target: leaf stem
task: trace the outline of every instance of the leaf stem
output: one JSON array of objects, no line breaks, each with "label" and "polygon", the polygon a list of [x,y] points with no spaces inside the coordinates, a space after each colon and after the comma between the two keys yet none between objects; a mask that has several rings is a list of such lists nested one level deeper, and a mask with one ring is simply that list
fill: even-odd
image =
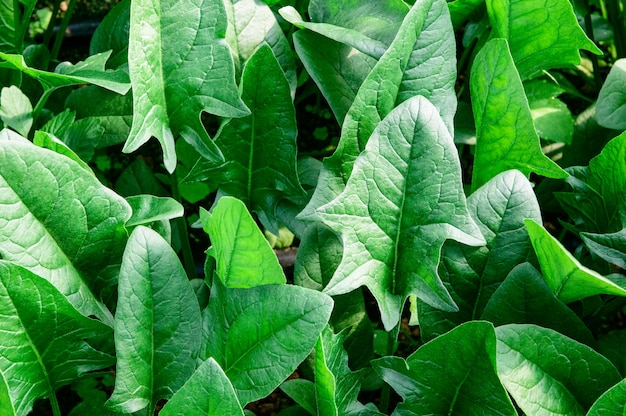
[{"label": "leaf stem", "polygon": [[[189,279],[197,278],[196,270],[191,248],[187,226],[186,218],[183,216],[182,218],[178,218],[173,221],[178,230],[180,240],[183,259],[183,265]],[[172,195],[175,200],[182,204],[182,199],[179,188],[176,170],[174,170],[170,176]]]},{"label": "leaf stem", "polygon": [[44,91],[38,102],[33,110],[32,117],[33,115],[33,122],[35,122],[39,116],[51,94],[57,89],[53,87],[51,88],[45,88],[44,86]]},{"label": "leaf stem", "polygon": [[52,408],[52,412],[54,416],[62,416],[62,415],[57,398],[55,393],[53,392],[50,396],[49,400]]},{"label": "leaf stem", "polygon": [[[583,0],[587,12],[584,17],[585,27],[585,31],[590,40],[595,43],[595,40],[591,15],[589,8],[589,0]],[[602,80],[600,78],[600,72],[598,60],[597,56],[591,52],[590,57],[593,67],[594,77],[595,89],[598,90],[602,84]]]},{"label": "leaf stem", "polygon": [[[398,337],[399,332],[401,323],[398,323],[395,328],[388,332],[386,356],[391,356],[394,354],[396,347],[396,341]],[[389,384],[385,383],[382,388],[379,407],[379,411],[387,415],[389,407],[391,392],[391,388]]]},{"label": "leaf stem", "polygon": [[68,3],[69,3],[68,8],[65,13],[58,31],[56,35],[54,44],[51,53],[51,60],[56,60],[67,28],[68,27],[76,5],[77,1],[75,0],[69,0]]}]

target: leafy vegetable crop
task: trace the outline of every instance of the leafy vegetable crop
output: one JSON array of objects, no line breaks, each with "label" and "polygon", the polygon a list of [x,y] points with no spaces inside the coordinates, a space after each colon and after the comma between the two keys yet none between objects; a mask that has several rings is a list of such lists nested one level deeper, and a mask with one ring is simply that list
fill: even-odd
[{"label": "leafy vegetable crop", "polygon": [[[71,0],[56,33],[53,20],[33,22],[38,3],[33,0],[0,1],[0,415],[252,415],[268,397],[281,397],[278,415],[622,415],[626,406],[625,316],[626,308],[626,12],[623,0],[414,0],[357,1],[349,0],[204,0],[200,1],[122,0],[101,20],[82,62],[61,62],[63,34],[76,4]],[[284,249],[298,254],[291,269],[283,259]]]}]

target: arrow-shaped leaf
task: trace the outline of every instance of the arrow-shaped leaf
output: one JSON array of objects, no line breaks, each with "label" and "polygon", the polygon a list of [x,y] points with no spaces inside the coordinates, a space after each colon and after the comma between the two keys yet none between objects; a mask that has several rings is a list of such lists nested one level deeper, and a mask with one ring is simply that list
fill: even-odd
[{"label": "arrow-shaped leaf", "polygon": [[555,163],[542,153],[539,138],[535,130],[529,105],[506,40],[502,39],[493,39],[484,45],[476,57],[471,72],[471,89],[472,103],[476,124],[477,143],[475,153],[472,187],[475,190],[499,173],[511,169],[518,169],[527,176],[532,172],[554,178],[564,178],[568,175]]},{"label": "arrow-shaped leaf", "polygon": [[[78,379],[83,373],[108,367],[114,363],[114,358],[92,348],[84,339],[111,333],[111,329],[101,322],[85,317],[78,312],[57,289],[44,279],[19,266],[6,261],[0,261],[0,317],[0,331],[3,335],[0,339],[0,372],[7,381],[8,392],[17,416],[28,415],[36,398],[53,397],[57,389]],[[3,380],[0,379],[0,409],[7,406],[2,397],[2,388]]]},{"label": "arrow-shaped leaf", "polygon": [[162,237],[154,231],[139,225],[130,236],[124,255],[119,278],[117,310],[115,320],[115,345],[117,358],[115,391],[107,403],[111,409],[121,412],[132,413],[148,407],[148,414],[153,414],[157,401],[162,398],[168,398],[184,384],[194,371],[200,345],[201,320],[199,304],[177,255]]},{"label": "arrow-shaped leaf", "polygon": [[101,288],[95,281],[104,268],[119,263],[127,237],[124,225],[131,215],[130,207],[123,198],[101,184],[93,175],[71,159],[49,150],[37,147],[28,142],[0,140],[0,203],[2,215],[0,222],[0,253],[2,257],[26,268],[51,282],[85,315],[94,315],[112,324],[110,312],[98,300]]},{"label": "arrow-shaped leaf", "polygon": [[336,199],[318,209],[318,214],[326,224],[342,235],[344,254],[340,265],[324,291],[333,295],[347,293],[365,284],[377,299],[385,327],[388,331],[398,323],[405,300],[411,293],[435,307],[454,312],[457,308],[437,273],[441,248],[444,241],[451,238],[471,245],[479,245],[484,243],[479,230],[468,213],[461,177],[461,169],[457,151],[446,126],[438,115],[438,111],[427,99],[418,96],[406,101],[395,109],[383,120],[370,139],[365,150],[356,161],[353,172],[344,191]]},{"label": "arrow-shaped leaf", "polygon": [[219,0],[203,0],[199,2],[188,0],[138,0],[131,2],[131,18],[129,52],[129,69],[133,92],[133,105],[134,111],[131,131],[124,148],[125,152],[133,152],[153,136],[159,140],[163,149],[165,166],[171,173],[177,164],[173,140],[180,135],[197,146],[207,157],[221,159],[221,154],[204,129],[200,120],[201,111],[225,117],[240,117],[250,113],[240,99],[235,81],[235,72],[229,48],[225,40],[227,21],[223,2]]}]

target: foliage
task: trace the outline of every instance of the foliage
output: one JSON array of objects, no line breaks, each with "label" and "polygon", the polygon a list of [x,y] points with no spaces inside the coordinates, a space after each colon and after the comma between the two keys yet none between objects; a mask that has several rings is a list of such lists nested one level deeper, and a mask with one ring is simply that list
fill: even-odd
[{"label": "foliage", "polygon": [[[23,416],[44,403],[53,415],[120,414],[251,415],[251,405],[279,391],[293,399],[280,415],[372,415],[472,414],[593,415],[622,414],[626,407],[623,315],[626,311],[626,94],[626,10],[622,0],[479,0],[293,1],[285,0],[121,1],[104,18],[91,39],[89,55],[74,63],[59,61],[64,32],[76,4],[72,0],[55,36],[56,12],[38,10],[35,0],[0,0],[0,414]],[[292,243],[298,248],[293,271],[281,266],[276,253]],[[65,410],[59,397],[70,388],[82,401]]]}]

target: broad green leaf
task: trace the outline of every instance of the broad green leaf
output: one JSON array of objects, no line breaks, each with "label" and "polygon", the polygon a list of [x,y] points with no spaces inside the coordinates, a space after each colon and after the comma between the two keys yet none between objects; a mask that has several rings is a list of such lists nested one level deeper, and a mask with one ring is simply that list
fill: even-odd
[{"label": "broad green leaf", "polygon": [[148,407],[148,414],[152,414],[159,399],[169,399],[193,373],[200,346],[201,319],[199,305],[182,266],[176,254],[159,234],[143,226],[138,226],[131,235],[125,250],[119,277],[117,309],[115,319],[115,345],[117,359],[115,389],[107,404],[110,409],[120,412],[132,413]]},{"label": "broad green leaf", "polygon": [[0,373],[0,413],[7,416],[16,416],[16,411],[12,403],[9,391],[9,387],[1,370]]},{"label": "broad green leaf", "polygon": [[49,150],[40,148],[28,143],[0,140],[0,203],[3,207],[0,231],[0,253],[2,257],[24,267],[49,281],[59,289],[82,314],[95,316],[112,324],[110,313],[98,300],[102,289],[95,279],[107,266],[118,265],[128,236],[124,226],[131,214],[130,207],[122,198],[104,186],[89,172],[72,160]]},{"label": "broad green leaf", "polygon": [[5,52],[16,52],[15,47],[16,26],[18,26],[19,22],[15,23],[14,4],[13,0],[0,0],[0,51]]},{"label": "broad green leaf", "polygon": [[574,131],[574,119],[569,109],[566,104],[556,97],[566,91],[557,84],[542,79],[529,81],[524,84],[524,88],[528,99],[534,126],[538,135],[542,139],[553,142],[562,142],[570,145]]},{"label": "broad green leaf", "polygon": [[623,377],[626,373],[626,357],[623,353],[623,347],[626,340],[626,331],[621,329],[617,330],[613,330],[609,333],[600,336],[597,342],[597,346],[596,350],[611,361],[616,367]]},{"label": "broad green leaf", "polygon": [[294,378],[286,381],[280,385],[280,389],[311,415],[315,416],[318,414],[317,409],[316,398],[315,383],[309,380],[300,378]]},{"label": "broad green leaf", "polygon": [[494,37],[503,38],[509,42],[512,57],[522,79],[528,79],[536,76],[547,70],[578,65],[580,61],[579,49],[584,49],[599,55],[603,52],[587,37],[578,23],[570,2],[566,0],[555,0],[548,3],[542,0],[487,0],[486,3]]},{"label": "broad green leaf", "polygon": [[294,271],[294,281],[297,285],[317,290],[322,290],[328,283],[331,279],[341,260],[343,249],[341,241],[333,231],[322,223],[313,223],[307,229],[299,246]]},{"label": "broad green leaf", "polygon": [[102,136],[97,144],[97,147],[106,147],[124,142],[128,136],[132,122],[132,98],[130,93],[123,95],[116,94],[101,88],[94,86],[89,86],[77,89],[71,93],[66,102],[66,107],[74,111],[78,119],[95,119],[104,130]]},{"label": "broad green leaf", "polygon": [[393,416],[436,414],[443,415],[471,415],[478,414],[501,415],[513,415],[517,414],[496,373],[496,338],[493,327],[489,322],[475,321],[462,324],[449,332],[423,345],[405,360],[399,357],[383,357],[372,362],[374,368],[381,376],[403,399],[394,412]]},{"label": "broad green leaf", "polygon": [[[79,159],[86,165],[83,161],[90,161],[93,156],[95,149],[100,146],[105,130],[100,124],[98,119],[94,118],[75,120],[75,113],[67,109],[49,120],[41,129],[35,133],[35,136],[40,135],[39,140],[51,145],[53,141],[62,142],[57,144],[56,148],[59,153],[62,153],[75,160]],[[71,150],[71,152],[61,151],[61,147],[57,145],[61,145]],[[55,137],[54,139],[45,135],[41,135],[40,131],[47,133]],[[48,148],[55,150],[54,146]]]},{"label": "broad green leaf", "polygon": [[144,194],[150,194],[156,196],[164,197],[168,195],[168,191],[164,187],[162,183],[158,181],[150,168],[143,159],[137,159],[128,165],[120,175],[115,185],[115,190],[121,195],[126,197]]},{"label": "broad green leaf", "polygon": [[182,388],[176,392],[159,413],[163,416],[169,416],[180,415],[183,411],[186,416],[228,416],[244,415],[243,411],[230,381],[219,365],[213,358],[209,358],[199,366]]},{"label": "broad green leaf", "polygon": [[[341,235],[344,249],[342,262],[324,291],[332,295],[347,293],[363,285],[367,286],[376,298],[386,330],[392,329],[399,321],[406,298],[412,294],[434,307],[449,311],[458,309],[437,273],[441,248],[446,238],[472,245],[484,244],[479,230],[468,213],[461,178],[461,169],[456,148],[450,135],[437,110],[427,99],[418,96],[399,105],[380,124],[370,139],[365,150],[356,161],[354,169],[344,191],[334,200],[318,209],[317,213],[323,222]],[[422,260],[416,264],[416,257]]]},{"label": "broad green leaf", "polygon": [[289,85],[271,49],[266,44],[257,50],[245,66],[242,78],[242,100],[253,111],[252,115],[232,120],[224,127],[216,141],[226,160],[224,165],[217,167],[213,163],[201,158],[185,180],[200,180],[209,181],[210,187],[219,186],[220,191],[243,201],[251,211],[256,212],[266,228],[277,232],[278,228],[275,212],[278,199],[288,195],[304,194],[299,182],[296,165],[296,141],[297,131],[294,106],[291,99]]},{"label": "broad green leaf", "polygon": [[564,178],[568,175],[555,163],[542,154],[538,135],[533,124],[531,113],[523,87],[508,47],[507,41],[503,39],[493,39],[485,44],[476,57],[471,72],[470,90],[472,98],[472,104],[476,122],[477,142],[475,153],[472,181],[474,191],[499,173],[511,169],[518,169],[527,176],[532,172],[554,178]]},{"label": "broad green leaf", "polygon": [[93,34],[91,39],[89,51],[90,55],[105,52],[112,50],[112,55],[108,62],[109,67],[116,68],[128,62],[128,54],[130,23],[130,0],[118,2],[106,15]]},{"label": "broad green leaf", "polygon": [[456,0],[448,3],[452,23],[455,30],[459,29],[472,14],[479,8],[484,5],[485,0]]},{"label": "broad green leaf", "polygon": [[157,221],[168,220],[184,216],[184,209],[182,205],[174,199],[166,197],[159,197],[147,194],[148,195],[139,195],[127,197],[126,200],[129,204],[132,210],[132,215],[126,224],[129,227],[145,224]]},{"label": "broad green leaf", "polygon": [[52,134],[39,130],[35,132],[33,140],[34,144],[40,147],[48,149],[65,156],[76,162],[84,169],[88,172],[93,173],[89,165],[82,160],[75,152],[59,139]]},{"label": "broad green leaf", "polygon": [[617,266],[623,269],[626,269],[626,229],[623,229],[615,233],[602,234],[586,233],[581,233],[580,236],[590,251],[599,256],[608,262]]},{"label": "broad green leaf", "polygon": [[199,357],[204,360],[212,356],[220,365],[232,383],[242,406],[268,395],[285,380],[308,355],[329,319],[333,304],[332,299],[323,293],[290,285],[271,285],[259,286],[247,289],[232,289],[224,287],[218,279],[214,279],[208,308],[203,311],[203,338],[206,343]]},{"label": "broad green leaf", "polygon": [[485,307],[506,276],[518,265],[527,261],[532,255],[532,247],[523,221],[526,217],[541,221],[540,209],[530,182],[519,171],[511,170],[499,174],[472,194],[467,200],[468,207],[470,214],[478,226],[487,244],[482,247],[468,247],[451,241],[444,244],[439,272],[443,281],[459,308],[458,312],[444,312],[424,304],[419,304],[419,315],[423,338],[429,339],[446,332],[462,322],[479,319]]},{"label": "broad green leaf", "polygon": [[623,416],[626,410],[626,380],[622,380],[599,397],[589,410],[586,416]]},{"label": "broad green leaf", "polygon": [[597,107],[597,119],[599,124],[605,127],[618,130],[622,130],[626,129],[626,96],[624,92],[626,87],[626,59],[618,59],[613,65],[602,87],[598,96]]},{"label": "broad green leaf", "polygon": [[0,59],[4,60],[13,67],[19,70],[40,82],[44,88],[49,89],[88,83],[102,87],[119,94],[126,94],[129,90],[131,86],[129,82],[127,73],[121,70],[106,70],[105,65],[111,54],[110,51],[88,57],[85,61],[78,62],[77,64],[72,64],[68,62],[63,62],[58,65],[53,72],[49,72],[29,67],[26,63],[22,55],[14,54],[9,54],[0,52]]},{"label": "broad green leaf", "polygon": [[124,148],[124,152],[132,152],[148,141],[152,135],[160,141],[164,154],[164,162],[168,171],[172,173],[177,164],[173,140],[181,134],[197,146],[206,148],[206,155],[219,160],[221,154],[204,129],[200,119],[202,111],[225,117],[239,117],[247,115],[249,111],[240,99],[234,77],[234,67],[225,36],[227,23],[223,0],[204,0],[200,2],[165,0],[138,0],[131,2],[131,18],[129,52],[129,65],[130,77],[133,88],[133,119],[131,132]]},{"label": "broad green leaf", "polygon": [[456,97],[454,91],[454,84],[456,77],[456,64],[455,43],[446,2],[442,0],[420,0],[415,3],[405,18],[394,40],[362,84],[343,123],[340,141],[336,151],[330,158],[325,159],[316,190],[309,204],[300,217],[311,219],[315,216],[314,210],[338,196],[344,188],[352,171],[354,161],[365,146],[370,136],[379,123],[397,105],[416,95],[424,96],[435,106],[449,132],[453,132],[453,118],[456,108]]},{"label": "broad green leaf", "polygon": [[295,58],[288,40],[281,28],[273,12],[266,3],[260,0],[232,0],[233,17],[236,35],[236,49],[241,67],[263,43],[267,43],[272,49],[288,81],[292,97],[294,96],[297,85],[297,79]]},{"label": "broad green leaf", "polygon": [[518,406],[528,415],[582,415],[604,391],[618,382],[621,378],[613,365],[604,357],[590,348],[552,330],[532,325],[511,324],[496,328],[497,346],[497,371],[501,381]]},{"label": "broad green leaf", "polygon": [[236,288],[247,288],[270,284],[282,284],[286,283],[286,278],[275,253],[251,216],[246,207],[240,200],[232,197],[221,197],[211,213],[205,212],[207,220],[203,222],[203,226],[209,235],[212,245],[211,255],[216,259],[217,267],[217,272],[221,280],[227,287]]},{"label": "broad green leaf", "polygon": [[[0,264],[0,314],[3,318],[0,322],[0,332],[4,334],[0,339],[0,371],[6,380],[10,398],[17,415],[26,415],[31,409],[34,401],[39,398],[51,397],[62,386],[73,382],[86,372],[106,368],[114,363],[113,357],[93,349],[84,339],[111,334],[111,328],[100,322],[81,315],[65,298],[57,289],[44,279],[13,263],[2,260]],[[7,404],[0,397],[0,407]]]},{"label": "broad green leaf", "polygon": [[612,279],[603,276],[592,270],[585,267],[556,239],[542,226],[531,219],[525,221],[530,238],[540,263],[543,275],[552,292],[564,303],[568,303],[598,294],[611,294],[621,296],[626,296],[626,279],[619,276]]},{"label": "broad green leaf", "polygon": [[33,107],[28,97],[16,86],[4,87],[0,92],[0,118],[6,127],[10,127],[23,136],[27,137],[33,123]]},{"label": "broad green leaf", "polygon": [[556,298],[538,271],[528,263],[523,263],[514,268],[499,287],[488,302],[480,319],[488,320],[496,326],[521,322],[532,324],[552,329],[580,342],[593,347],[595,344],[595,340],[591,332],[573,311]]}]

